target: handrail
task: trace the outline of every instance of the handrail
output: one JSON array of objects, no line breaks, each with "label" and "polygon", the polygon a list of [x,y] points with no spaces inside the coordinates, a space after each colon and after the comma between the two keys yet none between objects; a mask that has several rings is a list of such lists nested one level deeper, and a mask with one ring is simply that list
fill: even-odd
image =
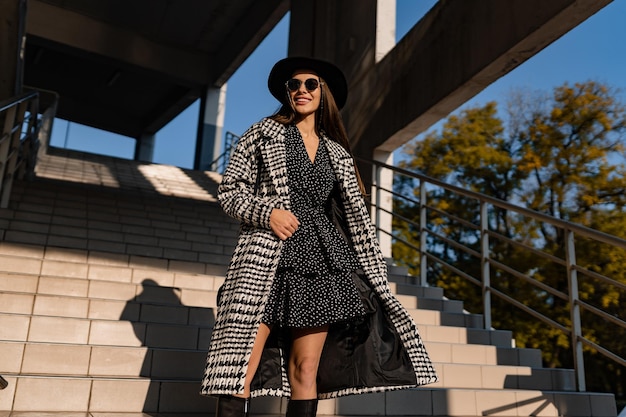
[{"label": "handrail", "polygon": [[234,148],[240,137],[237,135],[229,131],[227,131],[225,135],[224,151],[216,158],[209,164],[209,170],[223,174],[229,161],[232,152]]},{"label": "handrail", "polygon": [[357,160],[373,165],[379,168],[388,169],[396,173],[424,181],[429,184],[451,191],[458,194],[491,204],[497,207],[505,209],[525,215],[559,227],[571,229],[586,237],[598,240],[604,243],[622,247],[626,247],[626,240],[581,225],[556,218],[546,214],[516,205],[500,199],[466,189],[420,174],[401,168],[396,167],[380,162],[362,158],[356,157]]},{"label": "handrail", "polygon": [[0,120],[3,124],[0,139],[0,208],[7,208],[8,206],[14,179],[21,176],[25,173],[23,161],[30,159],[31,150],[36,141],[39,108],[38,101],[40,95],[36,92],[28,92],[9,100],[5,100],[0,103]]},{"label": "handrail", "polygon": [[7,110],[11,107],[19,104],[29,100],[38,96],[38,91],[29,91],[31,92],[26,92],[18,96],[0,101],[0,113],[1,113]]},{"label": "handrail", "polygon": [[7,208],[14,180],[23,178],[33,172],[39,144],[39,134],[41,123],[39,116],[39,91],[30,91],[13,98],[0,102],[0,121],[1,125],[0,146],[0,208]]},{"label": "handrail", "polygon": [[[578,274],[595,279],[616,289],[626,290],[625,284],[576,263],[576,249],[573,237],[579,236],[626,250],[626,240],[577,224],[563,220],[489,196],[461,188],[427,176],[380,162],[357,157],[358,161],[373,166],[374,178],[380,178],[382,170],[388,170],[395,175],[409,177],[419,182],[419,199],[414,196],[405,196],[374,184],[373,195],[379,195],[381,190],[392,196],[394,200],[406,199],[419,208],[419,222],[408,219],[381,205],[380,200],[371,202],[374,218],[379,219],[382,212],[390,215],[398,222],[409,225],[419,231],[419,245],[408,242],[393,231],[390,224],[387,229],[377,224],[378,233],[383,233],[414,251],[421,284],[426,286],[429,267],[443,268],[482,288],[484,328],[491,329],[491,296],[493,295],[544,323],[566,334],[570,338],[578,391],[586,391],[585,375],[583,357],[583,344],[620,365],[626,366],[626,359],[618,353],[609,350],[584,336],[580,314],[585,311],[626,330],[626,322],[593,305],[581,300],[578,291]],[[522,242],[516,241],[490,229],[487,220],[489,209],[496,208],[544,223],[548,223],[565,232],[565,260]],[[565,270],[568,278],[568,292],[555,288],[507,265],[505,260],[497,259],[490,253],[489,238],[519,247],[538,256],[546,262],[557,265]],[[499,290],[490,284],[490,274],[494,271],[503,271],[516,279],[530,284],[568,304],[571,324],[565,325],[522,303],[512,295]],[[480,225],[454,216],[428,204],[428,190],[440,189],[476,201],[480,211]],[[481,233],[480,253],[461,242],[455,241],[428,227],[427,213],[435,213]],[[470,255],[481,262],[480,277],[473,276],[432,253],[433,245],[427,243],[429,237],[454,250]]]}]

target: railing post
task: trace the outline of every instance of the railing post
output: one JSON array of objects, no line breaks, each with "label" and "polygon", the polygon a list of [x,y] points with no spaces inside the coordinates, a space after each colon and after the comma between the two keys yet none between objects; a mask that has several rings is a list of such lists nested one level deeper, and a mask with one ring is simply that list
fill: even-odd
[{"label": "railing post", "polygon": [[481,250],[481,278],[483,302],[484,328],[487,329],[491,329],[492,325],[491,310],[491,298],[490,275],[490,253],[488,229],[489,225],[488,220],[488,204],[484,201],[480,201],[480,228]]},{"label": "railing post", "polygon": [[428,285],[427,280],[427,229],[427,201],[426,182],[421,179],[419,184],[420,194],[419,204],[420,206],[419,214],[420,234],[420,245],[419,249],[420,257],[420,285],[424,287]]},{"label": "railing post", "polygon": [[576,262],[574,232],[566,227],[565,232],[566,270],[567,270],[569,294],[570,316],[572,324],[571,340],[573,357],[578,391],[582,392],[586,391],[585,373],[584,366],[583,348],[581,339],[582,335],[582,330],[580,314],[578,283],[577,278],[577,272],[575,268]]},{"label": "railing post", "polygon": [[22,124],[23,133],[18,144],[18,153],[16,159],[16,166],[14,169],[14,179],[22,180],[34,170],[37,155],[36,152],[39,145],[38,141],[39,123],[38,115],[39,107],[39,100],[37,96],[28,101],[24,112],[28,112],[28,117],[24,116]]}]

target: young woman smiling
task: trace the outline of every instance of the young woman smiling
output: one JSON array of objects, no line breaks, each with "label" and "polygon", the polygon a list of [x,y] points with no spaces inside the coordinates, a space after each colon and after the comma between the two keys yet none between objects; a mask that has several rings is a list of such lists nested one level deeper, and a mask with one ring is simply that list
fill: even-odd
[{"label": "young woman smiling", "polygon": [[435,382],[437,377],[413,320],[392,294],[387,281],[387,270],[364,199],[364,188],[357,172],[340,112],[347,100],[347,82],[342,72],[333,64],[313,58],[293,57],[276,62],[268,78],[269,91],[282,104],[277,113],[253,125],[241,138],[232,156],[218,190],[218,198],[225,212],[241,222],[239,238],[223,285],[218,296],[218,309],[207,360],[201,394],[217,396],[216,417],[244,416],[248,414],[250,397],[268,395],[288,397],[286,417],[314,417],[318,400],[346,395],[406,388]]}]

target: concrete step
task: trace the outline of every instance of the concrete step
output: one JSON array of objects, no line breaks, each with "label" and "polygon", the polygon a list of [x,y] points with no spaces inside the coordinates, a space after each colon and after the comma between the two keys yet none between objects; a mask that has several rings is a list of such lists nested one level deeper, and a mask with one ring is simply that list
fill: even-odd
[{"label": "concrete step", "polygon": [[[49,376],[123,378],[144,378],[170,380],[200,380],[206,358],[206,351],[190,351],[158,349],[149,349],[139,352],[126,348],[93,346],[90,350],[88,346],[31,344],[26,346],[20,376]],[[576,391],[573,371],[565,369],[554,369],[485,365],[433,363],[442,380],[428,386],[431,388],[498,389],[517,389],[570,392]],[[47,354],[49,359],[34,357],[38,355]],[[50,364],[51,360],[61,361],[56,364]],[[5,377],[10,374],[3,371]],[[89,354],[95,355],[90,360]],[[71,356],[72,362],[67,361]]]},{"label": "concrete step", "polygon": [[422,338],[425,342],[439,342],[459,344],[470,344],[489,345],[499,347],[512,348],[512,333],[507,330],[491,330],[434,325],[420,325],[418,330]]},{"label": "concrete step", "polygon": [[[133,321],[137,316],[136,304],[132,301],[125,306],[119,319],[79,318],[0,313],[0,340],[66,343],[82,343],[127,346],[139,346],[141,340],[158,340],[159,344],[145,342],[149,346],[193,349],[208,346],[207,341],[214,318],[212,309],[200,310],[186,318],[187,324],[143,322]],[[501,330],[490,330],[428,325],[420,325],[419,330],[420,334],[425,342],[435,342],[488,345],[508,348],[512,347],[511,331]],[[171,340],[171,344],[167,344],[167,339]],[[167,332],[171,332],[170,336],[166,337]],[[197,345],[199,341],[205,343]],[[162,314],[157,310],[156,314]]]},{"label": "concrete step", "polygon": [[[4,272],[24,274],[39,274],[43,272],[60,273],[60,276],[73,276],[88,277],[90,268],[94,270],[93,275],[104,275],[105,267],[113,268],[118,267],[149,271],[151,275],[186,274],[224,275],[226,271],[226,266],[218,263],[195,261],[184,261],[166,258],[156,258],[137,255],[119,254],[94,250],[75,249],[60,247],[35,245],[3,241],[0,241],[0,272]],[[136,272],[145,274],[148,272]]]},{"label": "concrete step", "polygon": [[[607,394],[505,389],[446,389],[426,387],[415,389],[352,396],[320,401],[318,411],[319,416],[366,416],[377,415],[392,416],[482,416],[487,415],[510,416],[558,416],[613,417],[617,414],[613,395]],[[212,413],[214,409],[214,398],[198,396],[199,381],[144,379],[84,378],[16,376],[6,375],[9,386],[0,398],[0,410],[7,410],[12,403],[14,412],[50,412],[133,413]],[[252,399],[251,408],[253,415],[284,415],[286,399],[265,397]]]},{"label": "concrete step", "polygon": [[[77,278],[75,273],[66,273],[72,277],[46,276],[38,277],[24,274],[0,273],[0,300],[0,312],[9,313],[47,315],[90,318],[117,318],[113,312],[120,313],[126,301],[133,299],[140,302],[166,305],[170,303],[177,306],[212,308],[216,306],[216,293],[225,278],[217,276],[166,273],[148,270],[131,270],[115,267],[91,267],[84,275],[88,278]],[[478,315],[431,310],[420,310],[420,300],[407,301],[410,296],[403,296],[404,304],[418,325],[425,324],[480,328],[482,324],[482,317]],[[109,281],[114,278],[123,278],[125,282]],[[178,284],[182,287],[171,287],[167,284]],[[415,304],[418,308],[407,307]]]},{"label": "concrete step", "polygon": [[446,312],[463,313],[463,302],[457,300],[422,298],[417,297],[413,295],[396,294],[396,297],[405,308],[415,308],[435,310]]},{"label": "concrete step", "polygon": [[405,266],[396,264],[393,258],[386,258],[387,267],[389,276],[390,275],[398,275],[405,276],[409,275],[409,268]]},{"label": "concrete step", "polygon": [[9,296],[13,294],[51,296],[82,297],[90,297],[97,301],[128,300],[141,295],[146,302],[152,299],[163,302],[170,298],[170,292],[178,296],[179,301],[187,305],[210,307],[215,306],[214,295],[205,292],[216,293],[223,282],[224,277],[195,274],[177,274],[168,279],[161,275],[148,272],[144,274],[134,274],[133,282],[120,282],[92,279],[10,273],[0,272],[0,291]]},{"label": "concrete step", "polygon": [[207,262],[226,265],[236,242],[237,222],[225,215],[215,201],[200,202],[156,195],[144,196],[121,190],[109,190],[89,185],[75,185],[45,181],[21,182],[14,188],[10,209],[0,211],[0,224],[4,241],[37,245],[48,245],[67,248],[98,251],[190,261]]},{"label": "concrete step", "polygon": [[[0,313],[27,314],[46,316],[118,320],[123,316],[126,320],[149,322],[180,323],[187,317],[197,317],[208,319],[210,315],[206,310],[215,308],[217,304],[217,291],[220,280],[214,285],[215,289],[205,290],[159,286],[144,284],[143,285],[64,278],[43,277],[39,279],[40,292],[4,290],[0,293]],[[474,328],[480,328],[480,320],[470,321],[474,316],[430,310],[408,309],[419,328],[424,325],[452,326]],[[0,289],[10,287],[10,282],[19,281],[21,277],[4,277],[0,275]]]},{"label": "concrete step", "polygon": [[[124,320],[138,322],[152,323],[213,325],[216,292],[185,290],[181,292],[162,287],[145,287],[153,289],[141,292],[138,296],[127,300],[117,300],[49,295],[0,292],[0,313],[55,317],[95,319],[106,320]],[[205,306],[195,306],[182,303],[183,299],[192,300],[213,305]]]},{"label": "concrete step", "polygon": [[188,324],[149,323],[126,321],[40,316],[9,314],[0,314],[0,340],[5,341],[53,343],[87,345],[124,346],[145,346],[174,349],[207,349],[210,339],[212,320],[198,320],[202,323],[194,323],[195,319],[190,318]]},{"label": "concrete step", "polygon": [[[23,275],[0,274],[0,288],[8,288],[0,293],[5,302],[0,308],[0,312],[23,314],[28,311],[37,314],[63,316],[62,311],[66,311],[70,317],[88,317],[90,305],[109,305],[113,308],[121,302],[128,302],[191,307],[212,308],[216,306],[217,291],[224,278],[205,276],[186,276],[176,282],[193,287],[173,287],[161,285],[152,278],[144,278],[138,283],[119,282],[84,279],[44,276],[21,283]],[[38,283],[38,292],[32,292],[30,286],[36,282]],[[12,291],[21,288],[24,292]],[[54,313],[55,308],[59,310],[59,314]]]},{"label": "concrete step", "polygon": [[122,190],[130,190],[139,195],[152,195],[156,194],[203,201],[215,201],[216,190],[222,175],[212,172],[190,170],[168,165],[153,164],[142,162],[132,161],[53,147],[49,147],[46,155],[40,155],[36,167],[36,174],[38,178],[45,178],[57,180],[64,183],[90,184]]},{"label": "concrete step", "polygon": [[424,343],[432,361],[442,363],[498,365],[523,366],[534,368],[542,368],[542,363],[541,351],[539,349],[500,347],[487,345],[469,344],[463,344],[429,341]]},{"label": "concrete step", "polygon": [[399,294],[414,295],[423,298],[442,299],[444,298],[443,289],[438,287],[424,287],[417,284],[419,283],[406,283],[402,278],[406,278],[405,276],[401,277],[397,276],[389,276],[389,285],[395,293]]},{"label": "concrete step", "polygon": [[[448,326],[452,326],[472,328],[482,328],[483,324],[483,320],[481,315],[477,315],[471,314],[432,310],[431,309],[425,310],[417,308],[413,308],[404,306],[418,325],[426,324]],[[419,303],[412,303],[419,305]]]},{"label": "concrete step", "polygon": [[[124,346],[78,345],[59,343],[33,342],[6,342],[0,342],[0,354],[3,358],[2,374],[11,373],[27,375],[103,376],[108,377],[143,377],[177,379],[183,378],[194,379],[200,378],[206,357],[206,349],[171,349],[148,346]],[[498,363],[497,350],[463,345],[426,343],[426,345],[440,375],[445,375],[440,382],[431,386],[463,388],[496,388],[544,389],[570,391],[574,388],[574,376],[571,370],[541,368],[541,363],[536,366],[507,365]],[[453,356],[438,353],[440,349],[454,352]],[[477,354],[481,354],[482,358],[477,360]]]},{"label": "concrete step", "polygon": [[10,410],[14,412],[89,412],[93,413],[106,412],[124,413],[129,412],[194,413],[213,413],[215,406],[214,398],[199,396],[200,381],[172,380],[158,380],[146,378],[86,378],[66,377],[6,376],[9,385],[0,396],[0,410]]},{"label": "concrete step", "polygon": [[106,377],[111,378],[132,378],[145,377],[150,378],[199,380],[202,376],[207,350],[162,349],[142,346],[128,347],[93,345],[79,345],[44,343],[20,343],[0,342],[0,351],[3,357],[3,374],[13,373],[22,375],[43,376]]}]

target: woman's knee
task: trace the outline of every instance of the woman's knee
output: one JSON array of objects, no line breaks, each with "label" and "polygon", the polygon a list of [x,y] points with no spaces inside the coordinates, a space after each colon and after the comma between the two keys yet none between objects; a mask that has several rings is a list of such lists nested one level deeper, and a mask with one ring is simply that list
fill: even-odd
[{"label": "woman's knee", "polygon": [[320,359],[327,333],[327,326],[322,327],[293,330],[293,340],[289,363],[289,375],[292,382],[298,384],[302,387],[311,387],[315,386]]},{"label": "woman's knee", "polygon": [[306,384],[309,383],[314,383],[316,379],[319,363],[319,358],[314,356],[296,357],[292,362],[291,367],[292,371],[290,372],[293,378],[294,378],[300,383]]}]

